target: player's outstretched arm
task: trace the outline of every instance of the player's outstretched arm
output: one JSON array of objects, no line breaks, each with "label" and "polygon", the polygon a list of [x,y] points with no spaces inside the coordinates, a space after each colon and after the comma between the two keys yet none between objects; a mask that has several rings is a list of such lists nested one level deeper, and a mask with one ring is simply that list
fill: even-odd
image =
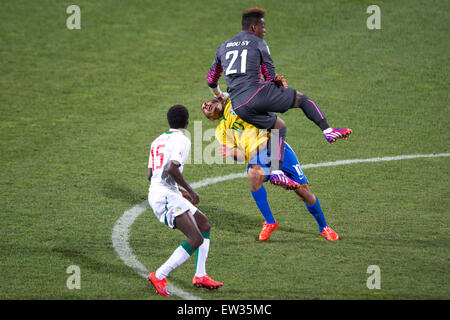
[{"label": "player's outstretched arm", "polygon": [[222,64],[220,58],[219,47],[216,52],[215,58],[207,74],[207,84],[210,89],[216,100],[220,102],[228,98],[229,97],[228,93],[221,92],[218,82],[223,72],[223,69]]},{"label": "player's outstretched arm", "polygon": [[168,165],[168,167],[167,171],[173,178],[178,185],[182,187],[188,192],[192,199],[192,203],[196,205],[199,201],[199,197],[198,193],[194,191],[192,187],[187,183],[179,169],[180,165],[177,161],[171,160]]},{"label": "player's outstretched arm", "polygon": [[237,147],[235,147],[231,148],[230,146],[223,144],[220,148],[219,146],[219,150],[223,158],[231,157],[236,161],[241,162],[245,162],[245,156],[243,152]]},{"label": "player's outstretched arm", "polygon": [[229,94],[226,92],[222,92],[218,84],[216,87],[212,88],[210,86],[210,90],[214,97],[215,97],[216,101],[220,102],[225,105],[229,98]]}]

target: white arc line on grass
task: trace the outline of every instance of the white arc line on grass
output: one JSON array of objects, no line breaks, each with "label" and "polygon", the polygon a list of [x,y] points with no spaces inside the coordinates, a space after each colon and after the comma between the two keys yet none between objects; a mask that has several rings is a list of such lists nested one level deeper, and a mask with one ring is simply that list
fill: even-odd
[{"label": "white arc line on grass", "polygon": [[[114,249],[127,266],[131,268],[142,277],[146,279],[150,271],[137,259],[128,243],[130,228],[134,222],[150,205],[145,201],[124,212],[122,216],[117,221],[113,229],[112,236],[112,241]],[[449,157],[450,153],[442,153],[438,154],[427,154],[405,155],[386,157],[381,157],[365,159],[352,159],[329,162],[302,165],[302,169],[321,167],[335,166],[359,163],[369,163],[423,158],[442,157]],[[220,182],[239,178],[246,177],[246,172],[242,173],[237,173],[206,179],[190,184],[195,189]],[[188,300],[200,300],[202,299],[180,289],[168,282],[167,287],[169,291],[182,298]]]}]

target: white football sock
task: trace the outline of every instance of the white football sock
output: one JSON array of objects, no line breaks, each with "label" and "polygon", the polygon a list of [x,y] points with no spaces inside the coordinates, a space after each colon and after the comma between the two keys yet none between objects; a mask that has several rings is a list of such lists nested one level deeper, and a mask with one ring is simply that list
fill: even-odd
[{"label": "white football sock", "polygon": [[170,272],[185,262],[190,257],[192,253],[188,253],[186,249],[181,245],[172,253],[172,254],[168,260],[162,265],[157,269],[155,275],[157,279],[161,280],[167,277]]},{"label": "white football sock", "polygon": [[198,277],[202,277],[206,275],[206,262],[208,255],[210,244],[210,239],[204,238],[202,245],[200,246],[196,252],[196,271],[195,275]]}]

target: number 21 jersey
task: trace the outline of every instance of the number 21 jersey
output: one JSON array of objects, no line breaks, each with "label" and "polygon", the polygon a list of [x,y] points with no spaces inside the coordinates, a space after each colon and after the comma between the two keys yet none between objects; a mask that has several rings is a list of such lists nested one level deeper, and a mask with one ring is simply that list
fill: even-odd
[{"label": "number 21 jersey", "polygon": [[212,88],[216,87],[220,76],[224,73],[230,97],[234,106],[244,102],[263,84],[275,79],[275,70],[267,43],[252,33],[247,31],[241,31],[237,36],[224,42],[221,46],[218,47],[214,61],[207,75],[207,83]]}]

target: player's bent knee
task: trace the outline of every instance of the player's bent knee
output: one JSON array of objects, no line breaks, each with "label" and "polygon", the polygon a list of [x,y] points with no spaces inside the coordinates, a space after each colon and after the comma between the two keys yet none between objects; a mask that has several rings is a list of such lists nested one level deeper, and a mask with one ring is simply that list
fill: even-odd
[{"label": "player's bent knee", "polygon": [[285,124],[284,120],[278,117],[274,125],[273,129],[281,129],[286,127],[286,124]]},{"label": "player's bent knee", "polygon": [[294,108],[298,108],[300,105],[302,101],[303,95],[304,94],[299,91],[296,91],[296,96],[295,101],[293,106]]},{"label": "player's bent knee", "polygon": [[188,239],[188,241],[189,243],[192,248],[192,249],[196,250],[197,248],[201,246],[204,240],[203,236],[200,234]]},{"label": "player's bent knee", "polygon": [[262,170],[262,167],[258,165],[255,165],[248,169],[248,177],[250,185],[250,187],[252,191],[256,191],[260,189],[264,183],[265,179],[265,172],[263,168]]},{"label": "player's bent knee", "polygon": [[202,231],[200,232],[210,232],[211,227],[211,223],[210,220],[206,220],[206,221],[202,223],[199,229]]},{"label": "player's bent knee", "polygon": [[248,169],[248,177],[250,180],[254,180],[257,176],[258,174],[258,170],[257,166],[252,166],[252,167]]},{"label": "player's bent knee", "polygon": [[195,219],[198,226],[201,232],[210,232],[211,227],[211,223],[210,221],[201,211],[197,210],[194,215],[194,219]]}]

